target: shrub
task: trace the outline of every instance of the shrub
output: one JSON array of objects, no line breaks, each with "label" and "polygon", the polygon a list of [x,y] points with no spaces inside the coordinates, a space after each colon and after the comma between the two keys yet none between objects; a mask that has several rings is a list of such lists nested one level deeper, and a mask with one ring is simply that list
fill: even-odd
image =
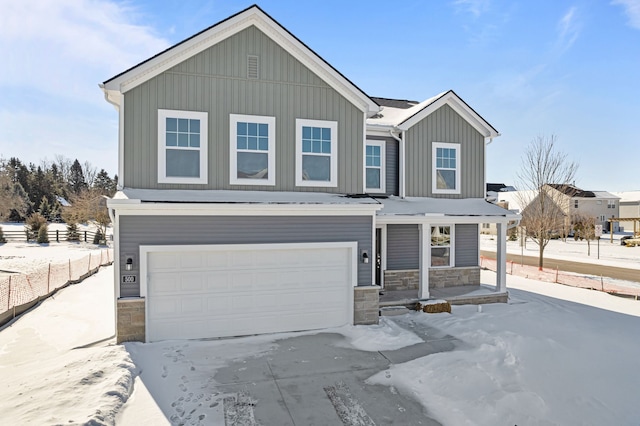
[{"label": "shrub", "polygon": [[37,213],[33,213],[33,214],[29,216],[26,220],[26,225],[25,229],[27,236],[28,241],[37,239],[41,227],[44,226],[46,227],[47,222],[45,218],[41,214]]},{"label": "shrub", "polygon": [[49,243],[48,234],[48,227],[46,223],[44,225],[40,226],[37,236],[37,242],[40,243]]},{"label": "shrub", "polygon": [[105,238],[100,230],[99,230],[95,233],[93,241],[94,244],[100,244],[103,240],[104,242]]},{"label": "shrub", "polygon": [[72,222],[67,224],[67,241],[79,241],[80,239],[80,234],[79,232],[77,223]]}]

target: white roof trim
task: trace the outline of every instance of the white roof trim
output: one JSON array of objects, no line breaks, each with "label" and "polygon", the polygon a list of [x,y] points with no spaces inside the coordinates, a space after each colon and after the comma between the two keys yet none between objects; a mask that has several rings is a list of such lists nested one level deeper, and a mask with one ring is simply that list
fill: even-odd
[{"label": "white roof trim", "polygon": [[448,105],[468,122],[486,138],[493,138],[501,135],[485,120],[470,107],[454,92],[450,90],[426,106],[421,110],[396,126],[404,132],[444,105]]},{"label": "white roof trim", "polygon": [[262,31],[303,64],[310,69],[337,91],[360,109],[368,114],[375,114],[380,108],[373,100],[287,31],[278,23],[256,6],[252,6],[244,11],[216,24],[194,37],[185,41],[142,63],[106,82],[101,86],[106,93],[117,91],[124,93],[132,89],[191,57],[253,25]]}]

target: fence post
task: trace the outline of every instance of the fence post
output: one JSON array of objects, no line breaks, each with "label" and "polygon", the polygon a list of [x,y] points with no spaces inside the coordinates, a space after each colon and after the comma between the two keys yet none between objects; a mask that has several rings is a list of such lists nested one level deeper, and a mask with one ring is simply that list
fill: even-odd
[{"label": "fence post", "polygon": [[87,272],[88,274],[91,270],[91,263],[92,255],[90,252],[89,256]]},{"label": "fence post", "polygon": [[601,291],[604,291],[603,284],[603,278],[601,273]]},{"label": "fence post", "polygon": [[68,264],[68,281],[71,281],[71,259],[69,259]]},{"label": "fence post", "polygon": [[555,283],[558,283],[558,267],[557,265],[556,270]]},{"label": "fence post", "polygon": [[9,279],[8,294],[7,306],[7,310],[8,312],[10,308],[11,292],[11,275],[9,275]]},{"label": "fence post", "polygon": [[56,230],[56,242],[60,243],[59,242],[59,230]]},{"label": "fence post", "polygon": [[84,231],[84,241],[86,244],[87,240],[87,231]]},{"label": "fence post", "polygon": [[47,284],[47,294],[49,294],[50,290],[50,278],[51,268],[51,264],[50,262],[48,267]]}]

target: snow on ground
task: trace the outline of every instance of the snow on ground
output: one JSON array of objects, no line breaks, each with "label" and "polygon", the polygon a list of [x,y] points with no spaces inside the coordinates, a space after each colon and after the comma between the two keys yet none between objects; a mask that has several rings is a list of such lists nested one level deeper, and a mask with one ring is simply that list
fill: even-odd
[{"label": "snow on ground", "polygon": [[[509,304],[485,305],[480,312],[475,306],[454,306],[451,314],[410,313],[400,317],[385,318],[379,325],[347,327],[327,330],[344,334],[349,345],[365,350],[395,349],[421,341],[419,337],[402,327],[408,321],[427,325],[464,341],[459,350],[431,355],[401,364],[372,376],[368,381],[390,386],[419,400],[431,414],[445,425],[525,424],[530,425],[601,424],[636,425],[640,410],[637,398],[640,351],[640,302],[598,292],[507,276],[512,298]],[[0,410],[3,424],[117,423],[122,425],[165,424],[172,422],[163,413],[174,413],[186,379],[192,388],[215,389],[210,379],[219,367],[271,351],[294,333],[216,340],[113,344],[113,267],[109,267],[83,282],[63,290],[0,331]],[[179,409],[195,415],[205,409],[213,413],[201,422],[207,423],[216,418],[212,394],[195,394],[181,399]],[[483,282],[495,282],[495,273],[482,271]],[[190,419],[198,425],[200,417]],[[189,362],[172,362],[174,358]]]},{"label": "snow on ground", "polygon": [[[550,241],[544,252],[545,259],[553,259],[566,260],[635,269],[640,269],[640,247],[628,247],[620,245],[620,236],[631,234],[629,233],[614,234],[613,244],[610,240],[610,234],[603,234],[600,240],[600,256],[598,260],[598,241],[590,241],[591,251],[588,255],[588,246],[586,241],[576,241],[572,238],[568,238],[564,241],[560,239]],[[539,247],[529,238],[525,247],[520,247],[520,241],[507,241],[507,253],[538,257]],[[481,250],[495,251],[497,246],[496,235],[481,235]]]},{"label": "snow on ground", "polygon": [[[46,267],[48,263],[60,263],[81,258],[89,254],[98,252],[104,248],[91,243],[62,241],[58,242],[53,241],[48,244],[39,244],[34,242],[18,241],[10,241],[0,245],[0,276],[9,273],[30,273],[39,268]],[[0,223],[3,231],[24,231],[24,223]],[[49,230],[66,230],[66,224],[49,224]],[[95,231],[95,228],[80,224],[79,231]]]}]

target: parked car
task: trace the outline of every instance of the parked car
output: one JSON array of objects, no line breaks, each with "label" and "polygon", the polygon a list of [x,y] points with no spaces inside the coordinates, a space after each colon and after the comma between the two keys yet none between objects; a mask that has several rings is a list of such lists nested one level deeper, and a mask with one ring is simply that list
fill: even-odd
[{"label": "parked car", "polygon": [[626,245],[626,240],[632,239],[635,237],[631,235],[627,235],[622,237],[621,236],[620,242],[621,240],[621,245],[624,246]]}]

